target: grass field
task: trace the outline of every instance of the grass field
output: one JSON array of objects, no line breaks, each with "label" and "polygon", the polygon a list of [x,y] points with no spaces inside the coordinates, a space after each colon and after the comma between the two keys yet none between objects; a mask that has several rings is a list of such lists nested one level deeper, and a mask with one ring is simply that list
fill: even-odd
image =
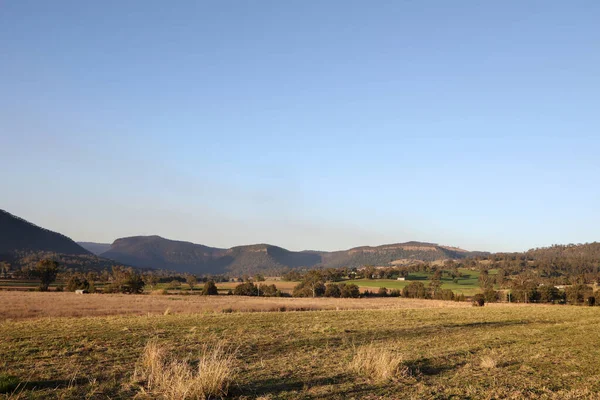
[{"label": "grass field", "polygon": [[[504,398],[519,399],[596,399],[600,390],[600,315],[597,308],[589,307],[494,304],[477,309],[461,303],[395,299],[397,308],[291,312],[211,313],[129,316],[34,318],[0,322],[0,384],[10,376],[22,383],[13,395],[3,394],[4,398],[99,398],[156,398],[155,394],[144,392],[140,382],[134,379],[134,372],[148,341],[153,340],[168,350],[170,355],[181,359],[195,355],[208,343],[227,343],[238,371],[228,393],[230,398],[295,399],[337,398],[480,399]],[[372,352],[379,357],[373,360],[390,360],[399,365],[387,379],[376,379],[359,368]],[[44,296],[47,304],[56,302],[55,293],[19,293]],[[6,298],[2,298],[0,310],[5,311]],[[155,296],[132,296],[150,300]]]},{"label": "grass field", "polygon": [[[471,296],[481,291],[478,280],[479,276],[479,271],[460,268],[459,271],[463,275],[455,282],[446,276],[441,279],[443,289],[450,289],[456,294],[463,294],[467,296]],[[357,285],[363,290],[367,289],[371,290],[383,287],[390,289],[402,289],[413,281],[419,281],[426,285],[431,282],[430,277],[432,276],[425,273],[411,273],[404,281],[381,279],[371,280],[363,279],[347,281]],[[493,275],[498,272],[495,270],[490,270],[490,274]]]}]

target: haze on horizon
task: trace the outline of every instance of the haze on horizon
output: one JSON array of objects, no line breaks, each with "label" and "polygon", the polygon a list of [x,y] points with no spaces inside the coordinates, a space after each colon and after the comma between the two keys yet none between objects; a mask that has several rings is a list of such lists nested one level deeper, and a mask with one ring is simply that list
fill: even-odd
[{"label": "haze on horizon", "polygon": [[154,235],[219,247],[265,242],[294,250],[334,250],[415,240],[476,250],[515,251],[558,243],[592,242],[600,239],[599,187],[600,157],[600,73],[600,3],[594,1],[416,2],[381,1],[276,2],[116,1],[97,2],[1,1],[0,5],[0,152],[1,209],[80,241],[111,242],[120,236]]}]

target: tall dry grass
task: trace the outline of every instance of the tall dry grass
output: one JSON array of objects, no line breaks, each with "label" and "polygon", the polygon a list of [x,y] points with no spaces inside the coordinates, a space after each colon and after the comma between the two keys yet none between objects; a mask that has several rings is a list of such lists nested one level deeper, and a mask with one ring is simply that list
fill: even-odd
[{"label": "tall dry grass", "polygon": [[349,365],[350,371],[354,373],[365,377],[376,382],[382,382],[392,380],[410,375],[409,368],[404,365],[402,355],[395,351],[382,347],[376,346],[374,343],[356,348],[355,353],[353,358]]},{"label": "tall dry grass", "polygon": [[233,312],[260,312],[322,310],[381,309],[433,308],[460,308],[469,307],[471,303],[433,300],[394,298],[372,298],[350,299],[324,298],[265,298],[261,297],[177,295],[161,296],[113,294],[97,294],[77,295],[73,293],[16,292],[0,291],[0,322],[7,319],[17,320],[46,317],[89,317],[113,315],[162,315],[168,307],[170,314],[191,314],[221,312],[225,310]]},{"label": "tall dry grass", "polygon": [[159,398],[170,400],[204,399],[225,396],[236,375],[235,357],[236,351],[224,342],[218,342],[213,345],[204,345],[197,359],[185,359],[181,360],[175,359],[165,347],[153,339],[147,343],[141,358],[139,365],[134,374],[135,381],[144,381],[143,392],[152,398]]}]

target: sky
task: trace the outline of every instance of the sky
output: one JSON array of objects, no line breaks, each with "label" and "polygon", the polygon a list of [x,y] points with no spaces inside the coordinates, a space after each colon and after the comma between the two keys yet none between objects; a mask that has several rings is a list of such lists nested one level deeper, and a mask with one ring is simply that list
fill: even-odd
[{"label": "sky", "polygon": [[111,242],[118,237],[153,234],[220,247],[266,242],[295,250],[309,249],[328,250],[417,240],[488,251],[518,251],[555,244],[600,241],[600,1],[441,1],[257,0],[173,1],[137,0],[79,1],[0,0],[0,208],[79,241]]}]

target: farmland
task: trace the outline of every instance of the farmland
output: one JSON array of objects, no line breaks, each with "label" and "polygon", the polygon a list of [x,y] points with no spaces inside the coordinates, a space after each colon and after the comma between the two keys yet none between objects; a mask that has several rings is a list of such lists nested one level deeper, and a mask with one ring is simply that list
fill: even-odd
[{"label": "farmland", "polygon": [[[0,379],[14,378],[20,383],[10,398],[154,398],[133,375],[147,341],[154,340],[169,350],[169,354],[182,359],[197,354],[204,345],[219,342],[228,344],[234,356],[237,373],[228,394],[230,398],[297,399],[335,398],[422,398],[429,399],[458,398],[552,398],[556,399],[595,398],[600,388],[600,332],[597,328],[600,318],[595,307],[496,304],[474,309],[466,303],[402,299],[343,299],[349,306],[355,302],[356,309],[337,309],[333,299],[256,299],[277,306],[284,300],[288,308],[308,309],[309,302],[316,311],[292,312],[237,312],[231,304],[223,303],[224,309],[176,308],[200,296],[170,296],[78,295],[67,293],[4,293],[0,294],[3,321],[0,325]],[[402,372],[381,381],[348,368],[362,348],[386,352],[402,364]],[[12,295],[24,296],[21,302],[44,308],[45,312],[6,319],[7,309],[16,307]],[[109,304],[130,304],[107,316],[94,316],[93,305],[98,299]],[[213,301],[237,301],[241,304],[251,299],[232,296],[220,296]],[[63,317],[47,316],[53,306],[64,310]],[[135,308],[138,315],[128,315]]]}]

